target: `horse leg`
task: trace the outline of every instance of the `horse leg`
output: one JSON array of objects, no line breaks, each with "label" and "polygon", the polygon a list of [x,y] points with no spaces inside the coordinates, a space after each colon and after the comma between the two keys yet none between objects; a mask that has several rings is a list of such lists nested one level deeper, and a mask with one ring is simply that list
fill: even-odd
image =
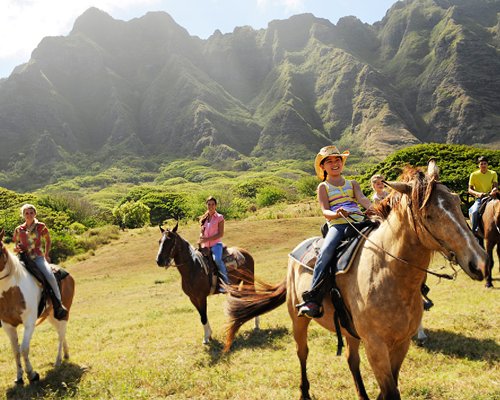
[{"label": "horse leg", "polygon": [[53,325],[57,332],[58,336],[58,350],[56,358],[54,365],[56,367],[60,366],[62,362],[62,356],[64,353],[64,358],[65,360],[69,359],[69,350],[68,345],[66,339],[66,331],[67,321],[63,320],[57,320],[51,316],[48,321]]},{"label": "horse leg", "polygon": [[2,326],[7,334],[11,343],[12,352],[13,352],[16,364],[17,374],[15,382],[17,384],[23,384],[23,371],[21,361],[21,356],[18,338],[17,329],[13,326],[4,322],[3,321]]},{"label": "horse leg", "polygon": [[391,358],[389,349],[383,341],[375,337],[365,337],[365,350],[367,357],[375,376],[381,391],[376,400],[401,400],[400,393],[397,387],[397,383],[394,377],[392,370]]},{"label": "horse leg", "polygon": [[391,368],[393,377],[397,385],[398,384],[399,372],[402,364],[405,358],[409,348],[411,340],[407,340],[394,346],[392,349],[390,356],[391,360]]},{"label": "horse leg", "polygon": [[29,356],[30,344],[35,327],[35,322],[24,322],[24,330],[23,339],[20,348],[20,352],[25,364],[25,370],[27,375],[30,382],[39,381],[39,374],[35,371],[34,371],[30,361]]},{"label": "horse leg", "polygon": [[258,316],[254,318],[254,330],[259,330],[260,328],[260,317]]},{"label": "horse leg", "polygon": [[289,311],[292,318],[293,326],[293,333],[296,344],[296,352],[299,359],[301,370],[301,382],[300,386],[301,394],[300,400],[310,400],[311,398],[309,392],[310,386],[307,375],[307,363],[308,351],[307,334],[308,326],[311,320],[308,318],[301,318],[297,317],[295,309],[293,307]]},{"label": "horse leg", "polygon": [[493,287],[492,280],[493,258],[493,248],[494,244],[493,241],[492,241],[485,239],[484,244],[485,242],[485,248],[488,255],[488,259],[486,268],[486,272],[485,276],[486,282],[485,287],[487,288],[491,288]]},{"label": "horse leg", "polygon": [[426,342],[428,339],[428,337],[425,332],[424,329],[423,324],[421,319],[417,334],[417,345],[420,347],[424,346]]},{"label": "horse leg", "polygon": [[360,361],[359,352],[360,340],[353,338],[349,336],[346,336],[346,354],[349,368],[353,377],[357,392],[359,400],[368,400],[369,398],[366,392],[360,370]]},{"label": "horse leg", "polygon": [[205,296],[202,300],[198,300],[191,298],[192,302],[196,308],[200,316],[201,322],[203,326],[204,330],[204,335],[203,344],[208,344],[211,339],[212,331],[208,320],[207,313],[207,300]]}]

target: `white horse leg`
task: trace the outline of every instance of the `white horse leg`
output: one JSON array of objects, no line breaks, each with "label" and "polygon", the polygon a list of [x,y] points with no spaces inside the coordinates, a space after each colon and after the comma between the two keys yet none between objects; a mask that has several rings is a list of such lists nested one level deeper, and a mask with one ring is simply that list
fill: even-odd
[{"label": "white horse leg", "polygon": [[61,365],[63,352],[64,352],[64,359],[69,359],[69,350],[66,339],[66,331],[67,321],[63,320],[57,320],[53,317],[49,317],[49,320],[56,330],[58,335],[58,350],[54,366],[57,367]]},{"label": "white horse leg", "polygon": [[256,318],[255,316],[254,323],[254,328],[255,330],[259,330],[260,328],[260,318],[258,315]]},{"label": "white horse leg", "polygon": [[7,334],[11,343],[12,352],[13,352],[16,364],[17,374],[15,383],[22,384],[23,382],[23,371],[21,361],[21,356],[19,344],[18,339],[17,328],[5,322],[2,322],[2,326]]},{"label": "white horse leg", "polygon": [[422,321],[421,319],[420,324],[418,329],[417,338],[417,345],[421,346],[425,345],[426,341],[428,340],[428,336],[425,333]]},{"label": "white horse leg", "polygon": [[207,320],[207,323],[203,325],[204,331],[204,337],[203,344],[209,344],[209,343],[211,339],[212,331],[209,323]]},{"label": "white horse leg", "polygon": [[25,321],[24,328],[23,340],[21,344],[20,351],[22,356],[24,360],[25,368],[26,373],[30,382],[39,380],[39,374],[35,371],[34,371],[29,359],[30,344],[35,327],[35,322],[29,322]]}]

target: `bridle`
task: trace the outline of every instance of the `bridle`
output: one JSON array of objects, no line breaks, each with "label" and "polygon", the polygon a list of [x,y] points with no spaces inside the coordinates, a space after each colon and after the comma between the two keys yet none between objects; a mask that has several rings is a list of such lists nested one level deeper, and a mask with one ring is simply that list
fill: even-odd
[{"label": "bridle", "polygon": [[[176,248],[177,242],[177,235],[175,234],[173,234],[173,243],[168,255],[166,259],[167,259],[168,263],[167,261],[166,266],[168,266],[172,265],[172,262],[174,259],[174,252]],[[164,237],[167,233],[167,231],[166,231],[163,233]],[[173,265],[175,265],[175,261],[173,263]]]},{"label": "bridle", "polygon": [[[373,245],[378,249],[387,255],[396,260],[411,267],[437,277],[446,279],[450,280],[454,280],[457,275],[457,270],[453,268],[453,264],[458,264],[454,253],[450,251],[450,256],[447,255],[441,250],[438,251],[443,255],[443,257],[450,262],[450,265],[454,271],[453,275],[438,273],[411,263],[401,258],[390,253],[374,242],[367,236],[359,230],[357,228],[349,219],[344,217],[348,224],[362,237]],[[447,249],[439,239],[435,237],[423,223],[420,223],[419,226],[421,226],[441,248]],[[411,197],[407,205],[412,219],[414,232],[417,233],[417,224],[412,209]]]}]

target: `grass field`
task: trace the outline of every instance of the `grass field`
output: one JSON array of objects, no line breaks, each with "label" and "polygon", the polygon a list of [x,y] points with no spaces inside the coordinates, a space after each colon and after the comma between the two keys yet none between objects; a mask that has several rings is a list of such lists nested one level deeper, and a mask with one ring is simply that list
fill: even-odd
[{"label": "grass field", "polygon": [[[158,228],[122,232],[119,239],[96,251],[94,256],[79,262],[67,263],[66,267],[76,279],[76,294],[67,333],[72,358],[56,370],[52,366],[56,353],[56,334],[48,323],[38,327],[32,340],[31,361],[42,377],[39,383],[15,388],[15,366],[6,334],[0,335],[0,393],[7,399],[240,399],[295,399],[299,397],[299,367],[287,312],[284,306],[262,317],[261,331],[253,331],[253,323],[243,326],[229,355],[221,353],[226,319],[223,311],[225,298],[221,295],[209,298],[209,318],[215,339],[210,346],[202,345],[203,330],[197,313],[181,290],[179,273],[174,267],[166,271],[157,267],[155,261],[159,236]],[[435,307],[423,317],[431,341],[423,348],[412,345],[400,373],[400,386],[403,399],[462,400],[500,399],[500,289],[485,290],[482,283],[471,281],[462,271],[454,282],[441,281],[431,276],[428,281]],[[282,280],[286,273],[287,255],[302,239],[319,234],[320,217],[307,218],[226,222],[225,244],[247,248],[255,258],[257,275],[266,281],[274,283]],[[356,399],[354,385],[344,356],[335,357],[336,336],[311,323],[310,336],[309,376],[313,399]],[[362,369],[368,394],[374,399],[379,391],[366,359],[362,354]],[[193,244],[198,233],[196,226],[180,226],[179,233]],[[445,264],[437,256],[434,266]],[[496,259],[495,277],[500,276]],[[495,280],[495,287],[500,288],[500,280]]]}]

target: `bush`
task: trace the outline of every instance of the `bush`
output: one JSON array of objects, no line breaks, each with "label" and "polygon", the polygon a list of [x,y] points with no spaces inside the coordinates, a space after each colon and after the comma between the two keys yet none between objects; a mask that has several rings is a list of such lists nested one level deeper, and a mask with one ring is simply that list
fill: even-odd
[{"label": "bush", "polygon": [[280,188],[268,186],[259,190],[256,196],[256,202],[259,207],[267,207],[286,199],[286,192]]},{"label": "bush", "polygon": [[162,192],[164,193],[149,193],[143,197],[142,197],[140,201],[150,208],[150,223],[157,226],[167,219],[173,219],[178,220],[186,217],[187,212],[186,201],[183,195],[179,194]]},{"label": "bush", "polygon": [[120,227],[129,228],[139,228],[149,224],[150,221],[149,216],[150,208],[140,201],[135,202],[130,201],[113,208],[113,215],[116,219],[117,222]]},{"label": "bush", "polygon": [[301,178],[297,181],[296,186],[300,194],[305,197],[312,197],[316,195],[316,192],[318,184],[318,180],[316,176],[307,176]]}]

